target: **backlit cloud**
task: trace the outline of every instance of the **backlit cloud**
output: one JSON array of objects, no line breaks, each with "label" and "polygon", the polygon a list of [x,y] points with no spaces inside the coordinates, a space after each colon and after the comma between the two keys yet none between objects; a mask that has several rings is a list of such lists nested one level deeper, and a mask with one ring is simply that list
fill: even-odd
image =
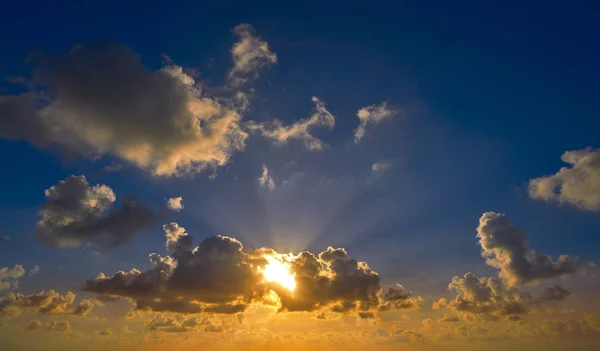
[{"label": "backlit cloud", "polygon": [[385,120],[393,117],[399,113],[399,111],[391,108],[388,106],[387,102],[384,102],[380,104],[371,105],[361,108],[357,113],[359,120],[359,124],[358,128],[354,131],[354,137],[355,144],[359,144],[361,140],[366,134],[366,129],[368,125],[376,125]]},{"label": "backlit cloud", "polygon": [[563,167],[556,173],[552,175],[535,178],[530,180],[528,189],[530,197],[541,200],[558,202],[571,204],[587,210],[600,210],[600,149],[587,148],[586,149],[567,151],[561,157],[562,161],[570,165],[567,167]]},{"label": "backlit cloud", "polygon": [[250,79],[257,78],[260,69],[273,64],[277,64],[277,57],[276,53],[272,52],[268,43],[258,36],[256,34],[252,26],[248,24],[240,24],[232,30],[238,36],[239,41],[235,43],[231,50],[234,65],[229,72],[228,76],[233,86],[240,86]]},{"label": "backlit cloud", "polygon": [[92,243],[108,246],[116,246],[128,241],[138,232],[148,228],[155,223],[155,217],[151,210],[137,200],[130,198],[123,199],[121,207],[116,209],[112,208],[117,198],[111,188],[105,185],[90,186],[85,176],[76,176],[72,175],[45,190],[47,201],[39,210],[40,219],[37,223],[38,237],[43,243],[56,248],[77,247]]},{"label": "backlit cloud", "polygon": [[166,207],[171,210],[174,211],[178,212],[182,210],[183,210],[184,207],[182,202],[182,198],[181,196],[179,197],[175,197],[167,198],[166,201]]},{"label": "backlit cloud", "polygon": [[85,316],[96,306],[101,304],[98,300],[92,299],[82,299],[76,303],[76,295],[70,291],[63,295],[53,290],[51,290],[27,295],[16,293],[12,293],[0,298],[0,316],[8,316],[8,317],[20,315],[24,311],[31,310],[42,314],[55,315],[64,315]]},{"label": "backlit cloud", "polygon": [[280,120],[275,120],[268,122],[258,123],[252,121],[248,123],[247,128],[253,132],[258,131],[265,137],[271,139],[277,144],[285,144],[291,140],[297,140],[302,141],[309,150],[322,150],[325,144],[318,138],[311,134],[313,129],[321,127],[332,129],[335,124],[335,117],[327,110],[323,101],[316,97],[313,97],[312,100],[315,104],[315,112],[309,118],[300,120],[286,127]]}]

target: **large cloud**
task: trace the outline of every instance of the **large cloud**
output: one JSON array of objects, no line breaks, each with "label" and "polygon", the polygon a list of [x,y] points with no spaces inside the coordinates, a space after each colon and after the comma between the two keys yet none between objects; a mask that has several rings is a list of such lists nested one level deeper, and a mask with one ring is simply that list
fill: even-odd
[{"label": "large cloud", "polygon": [[76,176],[72,175],[45,190],[47,201],[39,210],[40,219],[37,223],[38,235],[41,241],[50,246],[59,248],[80,246],[90,243],[95,243],[110,246],[116,246],[129,240],[139,231],[151,227],[155,222],[155,217],[151,210],[137,200],[130,198],[124,198],[121,208],[111,209],[117,199],[111,188],[105,185],[90,186],[85,176]]},{"label": "large cloud", "polygon": [[398,114],[400,112],[398,110],[392,109],[388,106],[387,102],[382,102],[384,103],[374,105],[370,105],[362,108],[357,112],[357,116],[359,119],[359,125],[354,134],[355,138],[355,144],[359,144],[361,140],[366,134],[366,129],[368,125],[375,125],[380,123],[384,120],[391,118]]},{"label": "large cloud", "polygon": [[533,198],[548,201],[556,201],[560,203],[569,203],[588,210],[600,211],[600,149],[587,148],[586,149],[567,151],[560,158],[571,166],[561,168],[556,174],[537,178],[529,180],[529,195]]},{"label": "large cloud", "polygon": [[511,224],[505,215],[492,212],[487,212],[481,216],[477,230],[477,235],[482,251],[482,256],[486,258],[487,264],[500,270],[499,276],[510,286],[514,286],[522,284],[534,283],[541,280],[565,276],[572,274],[583,265],[576,258],[566,255],[562,255],[555,261],[551,256],[541,253],[537,253],[530,248],[526,234],[522,228]]},{"label": "large cloud", "polygon": [[235,43],[231,51],[234,63],[234,65],[229,72],[228,76],[233,86],[240,86],[250,79],[258,77],[258,71],[262,68],[277,63],[277,54],[271,51],[267,42],[257,36],[252,26],[245,24],[240,24],[234,28],[233,32],[239,37],[239,41]]},{"label": "large cloud", "polygon": [[[18,95],[0,95],[0,137],[11,140],[25,140],[39,147],[55,146],[66,151],[94,158],[104,154],[109,154],[151,171],[157,175],[170,175],[205,170],[226,164],[234,151],[243,149],[247,135],[239,126],[240,116],[233,102],[223,104],[204,94],[201,88],[180,66],[169,64],[159,70],[150,70],[143,66],[139,56],[129,48],[114,44],[78,45],[62,55],[35,55],[38,65],[35,76],[37,86],[43,87],[43,92],[32,91]],[[232,72],[247,73],[248,68],[257,67],[254,59],[245,60],[240,58]]]},{"label": "large cloud", "polygon": [[[344,249],[329,248],[318,256],[306,251],[297,255],[279,254],[270,248],[252,249],[244,248],[240,242],[231,237],[219,236],[203,239],[197,247],[193,247],[191,238],[182,227],[175,223],[164,226],[167,240],[166,244],[168,255],[163,257],[154,253],[148,256],[153,268],[143,272],[136,269],[125,272],[121,271],[110,277],[100,273],[97,278],[86,282],[84,290],[104,295],[114,295],[127,297],[134,300],[136,310],[162,312],[196,313],[204,312],[230,314],[244,311],[251,303],[278,304],[280,311],[318,311],[329,310],[334,313],[367,312],[419,307],[421,298],[415,298],[407,291],[400,287],[394,288],[382,295],[379,275],[365,263],[350,258]],[[276,282],[268,281],[262,273],[270,262],[285,266],[297,284],[293,291]]]},{"label": "large cloud", "polygon": [[251,121],[247,126],[250,131],[258,131],[265,137],[273,140],[278,144],[285,144],[291,140],[298,140],[303,141],[306,147],[311,150],[323,150],[324,144],[321,140],[310,133],[314,128],[325,127],[332,129],[335,124],[335,117],[327,110],[323,101],[316,97],[312,97],[312,100],[315,104],[315,112],[309,118],[300,120],[288,126],[284,125],[280,120],[275,120],[267,122],[259,123]]}]

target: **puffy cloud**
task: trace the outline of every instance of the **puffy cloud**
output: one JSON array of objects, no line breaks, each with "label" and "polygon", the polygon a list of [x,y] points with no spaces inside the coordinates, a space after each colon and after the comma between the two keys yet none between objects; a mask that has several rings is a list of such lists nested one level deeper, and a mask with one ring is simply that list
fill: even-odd
[{"label": "puffy cloud", "polygon": [[[0,314],[9,317],[19,315],[23,309],[31,309],[43,314],[58,315],[69,315],[86,316],[94,306],[101,304],[98,300],[82,299],[79,303],[75,304],[76,295],[70,291],[63,295],[53,290],[51,290],[27,295],[12,293],[4,297],[0,298]],[[74,303],[75,306],[71,307]]]},{"label": "puffy cloud", "polygon": [[52,321],[47,329],[51,331],[63,332],[67,332],[71,331],[71,326],[69,321]]},{"label": "puffy cloud", "polygon": [[[127,297],[134,301],[136,310],[158,312],[235,314],[243,311],[252,303],[278,305],[280,312],[328,310],[335,313],[363,312],[366,317],[370,312],[419,307],[423,298],[415,298],[400,286],[393,288],[382,294],[379,275],[364,262],[360,262],[350,257],[344,249],[330,247],[318,255],[305,251],[297,255],[279,254],[270,248],[250,249],[244,248],[238,240],[225,236],[208,237],[202,240],[197,247],[192,247],[192,238],[175,222],[163,227],[166,234],[168,255],[163,257],[155,253],[148,255],[153,268],[143,272],[136,269],[107,276],[102,273],[85,284],[84,290],[100,294]],[[267,278],[266,267],[274,263],[278,269],[283,267],[294,281],[295,287],[292,292],[288,285]]]},{"label": "puffy cloud", "polygon": [[198,317],[194,316],[188,317],[184,317],[179,315],[171,316],[166,316],[159,313],[155,315],[152,319],[146,320],[145,324],[148,329],[152,331],[156,331],[176,333],[200,330],[202,326],[210,325],[208,317]]},{"label": "puffy cloud", "polygon": [[[182,67],[171,64],[154,71],[144,67],[139,56],[128,48],[114,44],[77,45],[62,55],[37,55],[36,83],[45,89],[44,93],[32,91],[18,95],[0,95],[0,137],[11,140],[25,140],[38,147],[58,147],[66,152],[80,154],[94,159],[107,154],[149,170],[156,175],[168,176],[211,169],[226,164],[233,153],[244,148],[247,134],[238,127],[241,117],[234,107],[225,99],[223,104],[204,94],[192,77],[183,72]],[[240,60],[238,71],[243,67],[251,67],[256,60]]]},{"label": "puffy cloud", "polygon": [[378,124],[384,120],[391,118],[398,114],[400,112],[398,110],[392,109],[388,106],[387,102],[384,102],[380,104],[371,105],[361,108],[357,113],[359,120],[359,125],[354,134],[355,138],[355,144],[359,144],[362,138],[365,136],[367,125],[372,124]]},{"label": "puffy cloud", "polygon": [[257,78],[259,69],[277,63],[277,55],[270,50],[268,43],[258,36],[256,34],[252,26],[248,24],[240,24],[233,29],[234,34],[238,35],[239,41],[235,43],[231,50],[234,65],[230,71],[228,76],[233,86],[240,86],[252,78]]},{"label": "puffy cloud", "polygon": [[270,175],[269,176],[269,171],[266,165],[263,164],[262,169],[262,175],[258,179],[260,186],[270,191],[274,191],[276,187],[274,178]]},{"label": "puffy cloud", "polygon": [[376,162],[372,165],[371,169],[373,173],[379,173],[388,170],[394,166],[394,164],[390,162],[383,161],[381,162]]},{"label": "puffy cloud", "polygon": [[116,246],[128,241],[138,232],[155,224],[155,217],[151,210],[137,200],[130,198],[124,199],[121,207],[117,209],[111,209],[117,199],[111,188],[105,185],[90,186],[85,176],[72,176],[45,190],[47,201],[39,210],[40,219],[37,223],[38,236],[43,243],[56,248],[77,247],[92,243],[101,244],[107,246]]},{"label": "puffy cloud", "polygon": [[42,325],[42,322],[38,319],[34,319],[27,325],[26,330],[35,330],[39,329]]},{"label": "puffy cloud", "polygon": [[0,236],[0,243],[7,242],[9,242],[11,240],[9,236]]},{"label": "puffy cloud", "polygon": [[16,265],[11,268],[7,267],[0,268],[0,290],[5,289],[14,288],[18,288],[18,280],[24,276],[26,272],[22,265]]},{"label": "puffy cloud", "polygon": [[530,197],[540,200],[551,201],[555,201],[561,203],[569,203],[584,209],[596,211],[600,210],[600,149],[591,148],[569,151],[565,152],[561,157],[562,161],[570,165],[569,167],[563,167],[555,174],[541,177],[530,180],[528,190]]},{"label": "puffy cloud", "polygon": [[460,320],[458,316],[445,314],[445,315],[436,321],[441,322],[456,322],[460,321]]},{"label": "puffy cloud", "polygon": [[179,197],[175,197],[167,198],[166,201],[166,207],[171,210],[179,212],[179,211],[183,210],[184,207],[182,203],[182,198],[181,196]]},{"label": "puffy cloud", "polygon": [[269,122],[259,123],[252,121],[247,124],[248,130],[253,132],[258,131],[265,137],[273,140],[278,144],[285,144],[290,140],[298,140],[303,141],[306,147],[311,150],[322,150],[324,145],[321,140],[311,134],[313,128],[324,127],[331,129],[335,126],[335,117],[326,109],[325,104],[318,97],[313,97],[312,100],[315,104],[316,110],[309,118],[300,120],[288,126],[283,125],[282,121],[274,120]]},{"label": "puffy cloud", "polygon": [[486,258],[487,264],[500,270],[499,276],[506,281],[507,285],[513,286],[521,284],[534,283],[540,280],[560,277],[572,274],[583,265],[576,258],[566,255],[562,255],[555,261],[548,255],[530,250],[526,234],[522,228],[511,224],[505,215],[492,212],[487,212],[481,216],[477,230],[477,235],[482,251],[482,256]]}]

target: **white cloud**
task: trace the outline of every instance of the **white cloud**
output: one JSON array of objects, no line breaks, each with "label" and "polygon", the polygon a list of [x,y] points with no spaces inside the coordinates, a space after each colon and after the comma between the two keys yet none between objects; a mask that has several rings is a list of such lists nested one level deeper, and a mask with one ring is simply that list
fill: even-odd
[{"label": "white cloud", "polygon": [[270,191],[274,191],[276,186],[274,178],[270,175],[269,176],[269,171],[266,165],[262,165],[262,175],[258,179],[260,186]]},{"label": "white cloud", "polygon": [[179,197],[175,197],[167,198],[166,201],[166,207],[171,210],[174,211],[178,212],[184,209],[184,207],[182,203],[182,198],[181,196]]},{"label": "white cloud", "polygon": [[385,161],[380,161],[382,162],[377,162],[373,164],[371,168],[373,173],[379,173],[388,170],[394,166],[395,165],[391,162]]},{"label": "white cloud", "polygon": [[233,32],[239,37],[239,41],[235,43],[231,50],[234,65],[230,71],[228,76],[233,86],[241,86],[251,78],[257,78],[259,69],[277,63],[277,55],[270,50],[268,43],[258,36],[256,34],[252,26],[248,24],[240,24],[233,29]]},{"label": "white cloud", "polygon": [[587,210],[600,211],[600,149],[586,148],[586,149],[567,151],[561,157],[562,160],[571,166],[561,168],[558,172],[552,175],[531,179],[528,188],[529,196],[534,199],[549,201],[555,201],[561,203],[568,203]]},{"label": "white cloud", "polygon": [[263,123],[250,122],[247,128],[251,131],[259,131],[263,136],[273,140],[278,144],[285,144],[290,140],[298,140],[303,141],[306,147],[311,150],[322,150],[324,145],[322,141],[311,134],[312,129],[320,127],[325,127],[332,129],[335,124],[335,117],[327,110],[323,101],[316,97],[312,97],[312,100],[315,105],[315,112],[307,119],[300,120],[288,126],[283,125],[281,121],[277,120]]},{"label": "white cloud", "polygon": [[366,130],[367,125],[372,124],[378,124],[383,120],[391,118],[399,113],[400,111],[389,108],[387,102],[382,102],[384,103],[373,105],[367,106],[360,109],[357,113],[359,120],[359,127],[356,129],[354,134],[355,138],[355,143],[359,144],[361,139],[365,136]]}]

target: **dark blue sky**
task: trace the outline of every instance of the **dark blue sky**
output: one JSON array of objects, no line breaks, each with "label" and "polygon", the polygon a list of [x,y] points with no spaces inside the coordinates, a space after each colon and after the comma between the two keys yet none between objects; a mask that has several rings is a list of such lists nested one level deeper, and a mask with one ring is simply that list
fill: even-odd
[{"label": "dark blue sky", "polygon": [[[14,238],[10,245],[0,246],[0,267],[20,263],[47,267],[47,280],[62,279],[65,286],[101,270],[109,272],[145,264],[147,252],[162,251],[163,238],[159,227],[126,246],[95,256],[77,250],[51,251],[35,241],[36,210],[44,201],[43,190],[71,174],[85,174],[91,182],[110,185],[118,195],[134,195],[160,210],[164,197],[183,195],[186,208],[182,213],[162,213],[161,223],[176,220],[198,238],[221,233],[244,239],[249,245],[277,245],[274,235],[308,236],[299,249],[322,249],[327,245],[345,245],[355,257],[366,260],[391,279],[423,281],[423,271],[440,278],[431,285],[443,289],[452,276],[467,270],[486,270],[474,236],[480,214],[490,210],[508,214],[512,222],[525,228],[534,249],[554,255],[569,254],[596,261],[600,259],[600,216],[595,212],[531,200],[525,191],[529,179],[554,173],[564,165],[559,157],[564,151],[600,146],[600,121],[597,110],[600,75],[598,5],[593,2],[520,2],[472,1],[455,4],[447,1],[373,2],[357,6],[340,3],[259,6],[255,3],[149,2],[105,2],[74,6],[69,2],[51,4],[28,2],[2,5],[0,32],[0,76],[27,76],[32,66],[25,60],[31,51],[64,52],[76,43],[112,41],[131,47],[149,68],[160,68],[163,53],[182,66],[198,68],[201,77],[219,86],[230,64],[231,28],[240,23],[250,23],[278,56],[278,65],[264,71],[255,85],[259,100],[245,119],[263,120],[276,118],[289,122],[308,116],[313,94],[323,99],[336,119],[334,131],[318,131],[330,148],[320,153],[311,153],[297,146],[275,147],[251,138],[244,152],[237,153],[213,181],[204,174],[180,178],[157,178],[132,167],[111,175],[99,172],[112,158],[94,162],[77,157],[69,158],[19,142],[0,140],[0,164],[4,165],[0,185],[0,218],[3,234]],[[377,129],[375,136],[358,147],[351,142],[358,108],[383,101],[407,108],[408,113]],[[306,176],[301,190],[283,199],[270,199],[256,189],[256,179],[264,162],[281,181],[300,171]],[[381,160],[395,160],[398,166],[373,185],[367,186],[371,164]],[[5,83],[7,93],[22,88]],[[288,224],[293,234],[280,234]],[[298,169],[290,169],[289,161],[296,161]],[[423,266],[417,273],[410,267]]]}]

